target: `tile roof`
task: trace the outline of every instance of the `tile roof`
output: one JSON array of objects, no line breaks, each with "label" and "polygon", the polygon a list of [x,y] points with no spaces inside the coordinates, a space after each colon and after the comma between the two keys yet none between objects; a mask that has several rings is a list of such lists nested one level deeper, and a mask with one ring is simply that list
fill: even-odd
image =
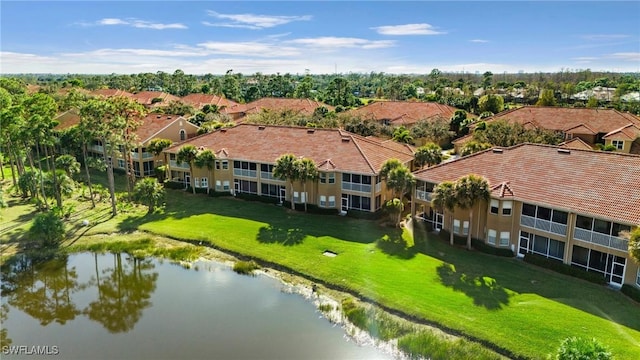
[{"label": "tile roof", "polygon": [[361,117],[362,119],[380,121],[386,120],[395,125],[404,125],[409,126],[423,119],[436,119],[441,118],[448,121],[453,115],[457,109],[453,107],[433,102],[388,101],[378,101],[350,111],[352,115]]},{"label": "tile roof", "polygon": [[460,177],[471,173],[484,176],[493,188],[492,197],[499,197],[499,188],[496,184],[507,183],[514,199],[586,215],[609,219],[628,224],[640,224],[640,156],[618,153],[587,150],[565,149],[555,146],[535,144],[521,144],[508,148],[488,150],[415,172],[416,179],[436,183],[448,180],[452,181]]},{"label": "tile roof", "polygon": [[229,108],[239,104],[238,103],[220,96],[212,94],[193,93],[182,97],[181,100],[184,103],[190,105],[199,110],[203,108],[206,105],[216,105],[220,108],[225,107]]},{"label": "tile roof", "polygon": [[78,110],[74,108],[64,112],[58,115],[53,119],[59,123],[53,129],[58,131],[67,129],[72,127],[78,124],[81,119]]},{"label": "tile roof", "polygon": [[105,98],[120,96],[131,98],[133,97],[133,94],[123,90],[115,89],[98,89],[91,92],[93,95],[107,97]]},{"label": "tile roof", "polygon": [[627,140],[633,141],[640,138],[640,127],[633,124],[628,124],[628,125],[612,131],[607,134],[603,137],[604,139]]},{"label": "tile roof", "polygon": [[317,101],[309,99],[285,98],[275,98],[265,97],[246,104],[237,104],[231,107],[226,108],[224,112],[231,114],[240,114],[243,116],[249,114],[258,113],[264,109],[274,110],[276,111],[289,110],[307,115],[312,115],[316,108],[320,107],[324,107],[331,111],[335,109],[333,106]]},{"label": "tile roof", "polygon": [[[132,98],[142,105],[151,106],[163,106],[167,104],[172,101],[180,101],[180,98],[175,96],[168,93],[156,91],[142,91],[132,95]],[[163,101],[156,103],[152,103],[152,99],[159,98]]]},{"label": "tile roof", "polygon": [[559,147],[569,148],[572,149],[593,150],[593,148],[588,144],[578,137],[576,137],[572,139],[558,144]]},{"label": "tile roof", "polygon": [[178,115],[156,114],[150,114],[142,119],[141,123],[135,132],[138,138],[137,141],[142,144],[154,138],[160,131],[169,126],[177,121],[183,121],[188,124],[188,121],[183,117]]},{"label": "tile roof", "polygon": [[530,122],[538,125],[539,127],[550,130],[561,131],[573,130],[573,133],[579,133],[580,125],[585,126],[584,133],[588,134],[599,133],[607,133],[631,123],[640,125],[640,118],[630,114],[611,109],[575,108],[549,107],[527,106],[505,111],[484,120],[488,123],[500,119],[523,124]]},{"label": "tile roof", "polygon": [[300,127],[276,126],[268,126],[248,124],[240,124],[229,128],[219,130],[193,138],[169,148],[166,152],[177,153],[184,144],[191,144],[197,147],[207,148],[218,154],[224,152],[228,158],[264,163],[275,163],[276,159],[284,154],[291,153],[299,157],[311,158],[320,169],[373,175],[378,173],[385,160],[392,158],[396,158],[405,163],[413,160],[413,154],[408,147],[390,145],[338,129],[316,129]]}]

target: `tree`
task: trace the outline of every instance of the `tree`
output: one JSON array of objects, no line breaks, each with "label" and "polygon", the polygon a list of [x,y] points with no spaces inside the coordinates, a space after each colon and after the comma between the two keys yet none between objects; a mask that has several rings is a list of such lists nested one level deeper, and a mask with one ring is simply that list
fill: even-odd
[{"label": "tree", "polygon": [[[158,138],[156,139],[152,139],[147,146],[147,151],[151,153],[156,157],[163,153],[164,150],[173,144],[172,140],[166,139]],[[163,163],[166,169],[168,170],[167,164],[166,153],[165,154]],[[169,175],[165,174],[165,177]]]},{"label": "tree", "polygon": [[432,197],[431,206],[436,209],[443,212],[448,211],[450,215],[450,244],[453,245],[454,239],[453,223],[453,219],[455,208],[457,204],[457,198],[455,186],[455,183],[450,181],[443,181],[437,185],[434,189]]},{"label": "tree", "polygon": [[389,174],[393,169],[398,168],[404,166],[402,162],[400,160],[393,158],[386,160],[381,167],[380,171],[380,175],[382,179],[386,180],[387,179]]},{"label": "tree", "polygon": [[188,144],[180,148],[176,157],[177,164],[186,163],[189,165],[190,172],[190,176],[191,184],[187,184],[192,187],[193,194],[195,194],[194,175],[193,169],[194,161],[198,155],[198,151],[196,147],[192,145]]},{"label": "tree", "polygon": [[297,158],[292,154],[284,154],[279,157],[276,161],[276,163],[273,169],[273,176],[284,181],[289,181],[291,185],[290,197],[291,199],[291,208],[295,209],[294,199],[293,194],[293,182],[297,179],[298,173],[296,165]]},{"label": "tree", "polygon": [[65,233],[64,224],[54,211],[37,214],[34,219],[31,227],[29,230],[30,239],[35,240],[41,240],[45,246],[57,246],[64,238]]},{"label": "tree", "polygon": [[[468,132],[468,127],[463,126],[467,118],[467,112],[463,110],[456,110],[453,116],[451,117],[450,122],[450,130],[453,131],[456,135],[461,136],[459,135],[464,135],[463,132]],[[462,129],[466,127],[466,131]]]},{"label": "tree", "polygon": [[413,137],[411,136],[411,132],[403,126],[401,126],[393,130],[393,140],[401,143],[412,144],[413,142]]},{"label": "tree", "polygon": [[212,172],[214,168],[216,156],[211,150],[207,149],[206,150],[199,152],[196,157],[194,161],[195,167],[202,168],[206,167],[208,169],[209,177],[207,184],[207,194],[209,194],[210,188],[209,184],[213,181]]},{"label": "tree", "polygon": [[55,160],[57,167],[65,171],[68,177],[72,179],[74,174],[78,173],[80,170],[80,164],[75,157],[71,155],[66,154],[62,155]]},{"label": "tree", "polygon": [[565,339],[557,350],[555,358],[557,360],[608,360],[613,358],[611,352],[595,338],[589,339],[578,337],[570,337]]},{"label": "tree", "polygon": [[473,209],[476,204],[481,201],[486,201],[490,198],[490,193],[488,181],[483,177],[473,174],[465,176],[458,179],[455,184],[456,197],[458,206],[464,209],[469,209],[469,227],[467,237],[467,248],[471,251],[471,231],[473,223]]},{"label": "tree", "polygon": [[629,250],[629,254],[634,261],[639,264],[640,264],[640,226],[630,233],[628,248]]},{"label": "tree", "polygon": [[143,204],[148,206],[148,213],[153,213],[156,206],[162,204],[165,195],[165,191],[162,185],[158,182],[156,178],[148,177],[144,178],[136,183],[133,194],[135,200]]},{"label": "tree", "polygon": [[[394,192],[395,197],[402,201],[404,195],[415,183],[415,177],[411,172],[406,166],[402,165],[401,167],[397,167],[393,169],[388,173],[386,182],[386,186]],[[401,219],[401,212],[397,219],[397,223],[399,226]]]},{"label": "tree", "polygon": [[461,156],[467,156],[471,154],[491,148],[492,146],[490,143],[480,142],[472,140],[464,144],[465,145],[461,148],[460,155]]},{"label": "tree", "polygon": [[586,104],[586,107],[589,108],[597,108],[599,104],[598,99],[594,96],[590,96]]},{"label": "tree", "polygon": [[489,111],[495,114],[501,112],[504,107],[504,100],[501,96],[492,94],[488,94],[481,97],[478,102],[478,105],[480,113]]},{"label": "tree", "polygon": [[536,103],[536,105],[541,106],[554,106],[557,104],[553,89],[546,89],[541,92],[541,93],[540,97]]},{"label": "tree", "polygon": [[303,191],[305,195],[305,199],[304,203],[305,213],[307,210],[306,185],[306,181],[315,181],[318,177],[318,170],[316,165],[313,160],[306,158],[297,160],[295,163],[297,168],[297,179],[302,183],[303,187]]},{"label": "tree", "polygon": [[414,155],[415,159],[415,163],[422,168],[425,164],[429,167],[441,163],[443,159],[442,150],[439,146],[433,143],[428,143],[423,146],[419,147],[416,151]]},{"label": "tree", "polygon": [[390,218],[390,220],[396,221],[396,223],[399,216],[401,217],[401,215],[404,210],[404,204],[402,200],[397,198],[395,198],[388,200],[385,204],[385,211],[389,214]]}]

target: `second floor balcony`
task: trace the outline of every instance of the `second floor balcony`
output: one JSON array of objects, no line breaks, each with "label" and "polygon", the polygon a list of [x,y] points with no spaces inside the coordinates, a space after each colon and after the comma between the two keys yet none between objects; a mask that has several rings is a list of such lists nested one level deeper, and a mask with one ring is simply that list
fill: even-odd
[{"label": "second floor balcony", "polygon": [[431,202],[433,193],[421,190],[416,190],[416,195],[417,199],[428,202]]},{"label": "second floor balcony", "polygon": [[575,228],[573,237],[575,239],[588,242],[623,251],[628,251],[628,245],[629,241],[625,239],[619,237],[592,231],[579,228]]},{"label": "second floor balcony", "polygon": [[567,232],[567,225],[526,215],[522,214],[520,218],[520,224],[527,227],[540,230],[551,233],[559,235],[566,236]]},{"label": "second floor balcony", "polygon": [[189,164],[186,162],[181,162],[179,163],[175,160],[170,160],[170,167],[173,169],[184,169],[189,170]]}]

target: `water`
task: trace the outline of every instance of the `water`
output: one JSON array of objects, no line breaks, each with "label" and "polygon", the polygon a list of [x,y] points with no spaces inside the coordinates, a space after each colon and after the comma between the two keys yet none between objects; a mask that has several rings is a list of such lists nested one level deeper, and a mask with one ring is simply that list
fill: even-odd
[{"label": "water", "polygon": [[[36,265],[27,260],[12,267],[4,266],[2,281],[2,345],[27,346],[21,355],[7,355],[7,348],[3,348],[2,359],[40,358],[81,359],[388,359],[392,357],[371,346],[360,346],[346,336],[343,330],[322,317],[313,304],[299,295],[286,292],[283,283],[265,276],[253,277],[238,275],[222,264],[211,262],[199,262],[191,269],[153,259],[136,260],[124,254],[98,254],[82,253]],[[44,346],[38,350],[59,356],[26,355],[25,351],[37,352],[33,346]]]}]

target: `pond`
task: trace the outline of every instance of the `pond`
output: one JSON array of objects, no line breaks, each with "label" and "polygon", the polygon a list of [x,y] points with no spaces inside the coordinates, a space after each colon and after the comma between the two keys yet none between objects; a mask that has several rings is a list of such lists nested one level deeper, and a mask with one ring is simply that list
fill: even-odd
[{"label": "pond", "polygon": [[275,279],[263,275],[254,277],[238,275],[222,263],[203,261],[195,263],[190,269],[165,261],[154,259],[135,259],[125,254],[102,254],[80,253],[38,263],[26,259],[2,267],[2,359],[39,358],[88,359],[389,359],[393,357],[372,346],[360,346],[348,337],[342,329],[323,318],[311,302],[286,290],[288,286]]}]

